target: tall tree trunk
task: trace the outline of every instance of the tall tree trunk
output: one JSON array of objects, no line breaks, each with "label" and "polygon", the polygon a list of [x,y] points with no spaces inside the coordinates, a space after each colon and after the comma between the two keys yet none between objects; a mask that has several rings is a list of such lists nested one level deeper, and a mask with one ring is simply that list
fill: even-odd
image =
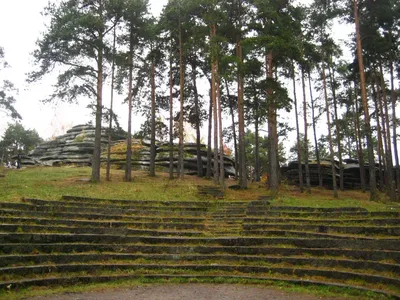
[{"label": "tall tree trunk", "polygon": [[[395,191],[400,189],[400,174],[399,159],[397,141],[397,124],[396,111],[397,97],[397,93],[394,87],[394,76],[392,55],[391,53],[391,57],[389,65],[390,69],[391,94],[392,114],[393,139],[393,148],[396,165],[395,167],[396,181]],[[399,200],[399,192],[398,192],[393,200]],[[392,38],[392,34],[390,31],[390,39]]]},{"label": "tall tree trunk", "polygon": [[[241,66],[239,68],[237,80],[238,84],[238,111],[239,133],[239,184],[242,189],[246,189],[248,187],[247,172],[246,164],[245,147],[245,135],[244,112],[244,81],[242,73]],[[240,66],[243,62],[243,58],[242,47],[240,37],[238,37],[236,44],[236,55],[238,58]]]},{"label": "tall tree trunk", "polygon": [[107,155],[106,176],[106,180],[109,181],[111,180],[110,172],[111,164],[111,138],[112,132],[113,114],[114,116],[113,109],[114,90],[115,70],[115,65],[116,43],[116,23],[113,30],[113,47],[111,75],[111,89],[110,106],[110,110],[109,129],[108,136]]},{"label": "tall tree trunk", "polygon": [[200,124],[200,116],[199,101],[199,97],[197,88],[196,71],[196,65],[195,61],[193,61],[192,66],[192,83],[193,87],[194,101],[196,116],[196,141],[197,163],[197,173],[198,177],[203,177],[203,166],[201,152],[201,145]]},{"label": "tall tree trunk", "polygon": [[179,51],[180,73],[180,103],[179,126],[179,155],[178,174],[179,178],[183,179],[184,177],[184,130],[183,126],[184,116],[184,74],[183,56],[182,33],[181,24],[179,20]]},{"label": "tall tree trunk", "polygon": [[363,151],[361,130],[359,113],[358,98],[357,87],[356,82],[354,82],[354,86],[355,100],[354,100],[356,108],[356,129],[358,144],[358,155],[360,170],[360,180],[361,188],[363,192],[366,192],[366,180],[365,165]]},{"label": "tall tree trunk", "polygon": [[218,116],[219,138],[219,168],[220,166],[219,175],[219,183],[222,189],[226,188],[225,187],[225,182],[224,161],[224,149],[223,140],[222,113],[221,92],[220,88],[221,84],[220,79],[218,67],[218,61],[217,63],[216,84],[217,100]]},{"label": "tall tree trunk", "polygon": [[344,192],[344,180],[343,167],[342,154],[341,135],[340,124],[338,116],[337,99],[336,95],[335,80],[335,73],[332,65],[328,66],[330,80],[332,93],[334,109],[335,122],[336,132],[336,141],[338,149],[339,166],[340,170],[340,190]]},{"label": "tall tree trunk", "polygon": [[[277,154],[278,147],[277,124],[277,114],[275,102],[270,99],[272,94],[272,89],[268,88],[267,90],[268,106],[267,110],[268,124],[269,150],[269,165],[270,163],[269,186],[272,197],[276,197],[279,191],[279,175],[278,152]],[[273,55],[272,51],[268,51],[266,58],[267,79],[272,80],[273,78]]]},{"label": "tall tree trunk", "polygon": [[151,67],[151,77],[150,75],[151,81],[151,136],[150,157],[150,170],[149,175],[152,177],[156,176],[155,168],[156,150],[155,140],[156,122],[155,114],[156,114],[155,92],[155,67],[154,58],[152,58]]},{"label": "tall tree trunk", "polygon": [[237,139],[235,122],[234,111],[233,105],[234,105],[231,100],[229,89],[227,81],[225,81],[226,90],[229,103],[229,107],[232,121],[232,130],[234,145],[235,165],[235,179],[239,178],[238,177],[238,169],[239,165],[238,158]]},{"label": "tall tree trunk", "polygon": [[324,94],[326,109],[327,121],[328,131],[328,135],[330,152],[330,156],[332,171],[332,180],[334,195],[335,198],[338,198],[337,184],[336,179],[336,171],[334,158],[333,141],[332,141],[330,113],[327,90],[326,81],[325,69],[325,65],[323,63],[322,66],[322,74],[323,84]]},{"label": "tall tree trunk", "polygon": [[[214,183],[217,184],[219,183],[219,177],[218,154],[218,119],[217,96],[217,86],[216,88],[217,82],[217,65],[218,63],[214,53],[212,57],[211,68],[211,79],[212,85],[211,90],[213,109],[213,119],[214,127],[213,125],[214,133],[214,148],[213,173]],[[212,47],[216,47],[215,43],[216,29],[216,25],[212,24],[211,26],[210,39]],[[213,49],[212,52],[216,52]]]},{"label": "tall tree trunk", "polygon": [[378,147],[377,148],[378,156],[379,170],[379,183],[380,189],[381,191],[384,187],[384,175],[383,168],[384,164],[382,158],[383,151],[382,142],[382,134],[380,120],[380,115],[381,113],[379,109],[378,102],[378,93],[380,93],[378,85],[376,90],[374,81],[371,83],[372,89],[372,94],[375,107],[376,116],[377,128]]},{"label": "tall tree trunk", "polygon": [[169,105],[169,116],[170,120],[169,125],[169,148],[170,146],[169,153],[169,179],[173,179],[174,177],[173,172],[174,174],[174,151],[173,138],[174,134],[173,119],[173,79],[172,58],[172,46],[171,44],[171,49],[169,67],[169,86],[170,90]]},{"label": "tall tree trunk", "polygon": [[304,69],[302,68],[301,67],[302,76],[302,80],[303,100],[303,109],[304,129],[304,150],[305,158],[304,156],[305,165],[306,185],[306,192],[310,194],[311,192],[310,176],[309,165],[309,161],[308,136],[308,132],[307,111],[307,105],[306,90]]},{"label": "tall tree trunk", "polygon": [[320,187],[323,187],[323,182],[322,178],[321,165],[317,135],[316,127],[315,108],[313,94],[310,71],[308,71],[309,88],[310,92],[311,107],[312,111],[312,116],[313,132],[315,149],[317,162],[318,181]]},{"label": "tall tree trunk", "polygon": [[257,101],[255,109],[255,115],[256,115],[254,123],[255,127],[255,180],[256,182],[260,182],[260,164],[259,145],[259,106],[258,101]]},{"label": "tall tree trunk", "polygon": [[370,123],[370,119],[366,87],[363,58],[360,31],[360,26],[358,12],[358,0],[354,0],[354,13],[356,32],[357,53],[360,77],[361,96],[363,104],[364,112],[367,143],[368,152],[369,168],[370,200],[374,202],[377,198],[376,178],[375,173],[374,148],[373,146],[372,133]]},{"label": "tall tree trunk", "polygon": [[[92,161],[92,169],[91,182],[99,182],[100,180],[101,149],[101,142],[102,120],[102,102],[103,80],[103,33],[100,28],[99,33],[98,43],[99,42],[98,48],[97,61],[97,74],[96,113],[95,134],[94,147]],[[99,1],[99,11],[101,18],[103,15],[103,1]]]},{"label": "tall tree trunk", "polygon": [[295,113],[296,130],[297,140],[297,148],[298,168],[299,184],[300,192],[303,193],[304,191],[303,177],[302,164],[302,151],[300,138],[299,121],[298,113],[297,98],[296,88],[295,71],[294,65],[292,63],[292,72],[293,92],[294,101]]},{"label": "tall tree trunk", "polygon": [[133,72],[133,45],[134,41],[133,32],[133,26],[131,23],[130,28],[130,42],[128,58],[129,69],[128,90],[128,122],[127,145],[126,161],[125,176],[125,181],[129,183],[132,179],[131,170],[132,172],[132,134],[131,130],[132,124],[132,94]]},{"label": "tall tree trunk", "polygon": [[384,176],[383,180],[384,180],[383,186],[390,197],[390,185],[388,179],[389,170],[388,167],[388,163],[386,155],[387,149],[387,139],[386,134],[385,121],[382,100],[382,92],[379,79],[376,71],[374,71],[377,97],[376,96],[377,101],[376,106],[377,111],[379,111],[379,114],[377,114],[377,122],[380,126],[378,128],[378,142],[381,149],[381,152],[384,169]]},{"label": "tall tree trunk", "polygon": [[383,128],[384,128],[383,132],[385,141],[384,141],[386,148],[386,159],[388,184],[387,185],[387,193],[391,199],[395,199],[396,193],[394,183],[393,165],[392,152],[391,137],[389,117],[389,112],[387,102],[386,84],[384,79],[383,72],[382,62],[380,60],[379,64],[380,72],[380,81],[383,98],[383,101],[381,103],[383,102],[384,116]]},{"label": "tall tree trunk", "polygon": [[209,111],[208,130],[208,134],[207,153],[207,164],[206,177],[207,179],[211,179],[212,173],[212,131],[213,113],[212,94],[212,84],[210,81],[210,90],[209,94],[210,98],[209,105]]}]

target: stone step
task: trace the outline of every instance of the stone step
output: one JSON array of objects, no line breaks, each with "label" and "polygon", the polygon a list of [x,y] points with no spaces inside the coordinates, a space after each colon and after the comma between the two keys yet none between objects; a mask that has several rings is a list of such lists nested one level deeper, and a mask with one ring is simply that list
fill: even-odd
[{"label": "stone step", "polygon": [[127,209],[112,207],[107,208],[91,207],[68,206],[56,205],[37,205],[25,203],[0,203],[0,208],[7,209],[14,209],[34,211],[43,211],[56,212],[60,211],[65,212],[70,212],[93,213],[116,214],[126,215],[151,213],[160,214],[192,215],[197,216],[204,215],[207,211],[207,209],[201,208],[194,208],[168,207],[169,208],[161,207],[142,207],[134,209]]},{"label": "stone step", "polygon": [[207,201],[192,201],[170,200],[166,201],[160,200],[121,200],[111,199],[95,198],[72,196],[64,195],[61,200],[68,202],[91,203],[110,205],[128,205],[126,206],[135,205],[152,205],[156,204],[159,206],[163,205],[166,206],[176,205],[181,206],[192,206],[207,207],[213,202]]},{"label": "stone step", "polygon": [[268,256],[256,255],[242,255],[238,256],[234,255],[218,254],[145,254],[101,253],[86,253],[76,254],[54,253],[52,254],[8,255],[0,255],[0,267],[10,267],[26,265],[55,264],[70,264],[96,262],[117,262],[144,260],[151,262],[157,261],[186,262],[203,262],[217,261],[220,263],[236,262],[238,264],[252,263],[267,264],[282,264],[294,266],[308,266],[326,268],[348,268],[356,270],[372,270],[380,272],[389,272],[400,276],[400,264],[385,263],[369,261],[351,260],[342,258],[338,259],[329,258],[291,257]]},{"label": "stone step", "polygon": [[391,273],[383,275],[356,272],[350,269],[348,270],[323,269],[310,267],[304,268],[297,266],[295,268],[276,266],[259,266],[228,264],[194,264],[184,263],[176,264],[172,263],[166,264],[156,263],[151,264],[141,263],[115,263],[69,264],[52,264],[14,267],[6,267],[0,268],[0,273],[5,275],[9,278],[16,276],[22,276],[25,278],[33,278],[43,275],[47,276],[52,273],[61,274],[72,273],[119,272],[134,272],[137,274],[146,274],[150,271],[156,274],[174,274],[185,273],[189,271],[192,273],[201,272],[212,273],[215,275],[220,272],[225,273],[259,274],[288,275],[299,278],[313,276],[326,278],[334,280],[342,280],[361,281],[365,283],[388,285],[392,285],[395,287],[400,287],[400,278]]},{"label": "stone step", "polygon": [[0,232],[33,233],[58,233],[81,234],[92,234],[99,235],[103,234],[108,235],[118,235],[123,236],[127,235],[132,236],[203,236],[205,232],[199,231],[178,230],[172,231],[164,230],[160,229],[158,230],[140,229],[118,228],[100,228],[80,227],[58,226],[29,225],[19,224],[0,224]]},{"label": "stone step", "polygon": [[292,224],[270,223],[268,224],[244,224],[242,225],[244,232],[254,234],[261,234],[265,231],[268,231],[272,229],[289,230],[306,231],[310,232],[310,231],[322,233],[338,233],[347,234],[364,235],[371,236],[375,235],[396,236],[400,236],[400,226],[366,226],[368,225],[360,226],[343,226],[321,225],[312,225]]},{"label": "stone step", "polygon": [[400,250],[400,239],[396,239],[382,238],[378,239],[357,237],[327,238],[320,237],[316,238],[276,237],[183,237],[175,236],[171,237],[139,236],[122,236],[103,234],[81,234],[39,233],[0,233],[0,243],[82,243],[86,242],[95,243],[112,243],[127,244],[132,243],[155,244],[194,245],[209,245],[234,246],[289,245],[295,247],[324,248],[331,247],[336,248],[353,249]]},{"label": "stone step", "polygon": [[248,204],[248,209],[256,209],[258,210],[263,209],[267,211],[277,211],[300,212],[311,212],[315,213],[322,212],[324,213],[329,212],[337,212],[341,213],[356,212],[368,212],[368,210],[364,208],[358,207],[339,207],[335,208],[315,207],[307,207],[297,206],[299,207],[291,206],[286,206],[264,205],[261,204],[259,205],[252,204],[255,202],[252,202]]},{"label": "stone step", "polygon": [[161,210],[170,210],[199,211],[208,211],[208,205],[185,205],[178,202],[164,202],[148,201],[144,204],[143,201],[134,202],[130,205],[122,204],[119,205],[115,204],[111,205],[106,203],[86,202],[60,201],[48,200],[32,199],[28,199],[25,201],[35,205],[48,206],[75,207],[94,209],[109,209],[132,210],[136,210],[140,209],[147,210],[154,208]]},{"label": "stone step", "polygon": [[247,212],[247,216],[252,216],[250,217],[256,216],[279,217],[299,217],[306,218],[304,217],[313,218],[332,218],[347,217],[345,216],[352,217],[356,217],[354,216],[363,217],[367,216],[372,217],[383,217],[396,218],[400,217],[400,212],[302,212],[280,211],[255,211],[253,212]]},{"label": "stone step", "polygon": [[19,216],[29,218],[29,217],[34,218],[54,218],[72,220],[99,220],[108,222],[121,221],[133,222],[137,221],[156,222],[178,222],[185,223],[183,222],[194,223],[200,223],[207,219],[204,217],[179,216],[173,217],[174,216],[153,215],[147,215],[129,216],[119,215],[97,214],[74,213],[58,212],[51,212],[29,211],[25,211],[9,209],[0,209],[0,216],[9,217],[17,217]]},{"label": "stone step", "polygon": [[328,219],[323,219],[297,218],[292,218],[270,217],[247,217],[243,219],[243,223],[250,224],[265,224],[274,223],[297,224],[304,224],[302,225],[313,224],[327,225],[331,224],[342,225],[349,224],[351,225],[363,223],[363,224],[376,225],[400,225],[400,218],[367,218],[363,217],[359,218],[354,218],[350,216],[349,218],[343,218],[343,217]]},{"label": "stone step", "polygon": [[138,220],[146,218],[168,219],[187,219],[191,218],[200,220],[200,219],[204,220],[206,216],[205,214],[193,213],[168,212],[150,211],[142,211],[136,215],[109,214],[105,213],[80,213],[79,211],[75,212],[67,212],[59,210],[51,211],[52,210],[38,211],[25,210],[5,209],[0,209],[0,216],[15,216],[19,215],[23,216],[44,217],[65,218],[70,219],[78,219],[101,220],[124,220],[129,221]]},{"label": "stone step", "polygon": [[154,219],[152,218],[147,222],[135,221],[137,222],[131,222],[111,220],[98,221],[82,220],[65,219],[43,218],[38,218],[34,217],[30,218],[18,217],[0,217],[0,223],[5,224],[26,224],[49,225],[59,225],[81,227],[93,227],[116,228],[139,228],[156,229],[161,226],[164,228],[170,228],[186,230],[203,230],[206,228],[204,224],[202,224],[203,220],[183,219],[179,219],[180,222],[176,222],[177,220]]},{"label": "stone step", "polygon": [[252,255],[271,255],[284,257],[303,256],[327,257],[333,259],[337,257],[340,259],[346,258],[364,261],[392,261],[397,264],[400,264],[400,250],[380,250],[380,251],[364,249],[343,249],[330,247],[328,248],[315,248],[293,247],[283,244],[279,244],[275,246],[266,245],[262,246],[233,246],[207,245],[154,245],[132,244],[121,244],[115,243],[111,244],[99,243],[84,243],[0,243],[0,253],[16,255],[19,254],[30,254],[37,255],[40,253],[84,253],[88,252],[103,253],[121,253],[130,254],[135,253],[183,255],[188,253],[195,254],[209,254],[214,255],[223,254],[236,255],[240,259],[241,256]]},{"label": "stone step", "polygon": [[176,282],[194,282],[215,282],[216,278],[225,282],[236,282],[240,284],[247,283],[257,283],[265,281],[268,284],[272,282],[283,283],[302,286],[321,286],[330,289],[352,289],[369,295],[372,297],[384,297],[392,299],[400,299],[398,293],[388,290],[362,286],[352,283],[341,283],[329,281],[325,281],[314,279],[296,279],[287,277],[267,275],[260,276],[252,275],[250,276],[246,275],[218,274],[218,276],[212,275],[186,274],[129,274],[83,275],[67,276],[60,274],[61,275],[37,279],[25,279],[2,282],[0,284],[0,289],[5,289],[10,290],[15,289],[26,288],[32,286],[42,286],[46,287],[53,286],[96,283],[100,283],[117,281],[120,282],[126,280],[158,280]]}]

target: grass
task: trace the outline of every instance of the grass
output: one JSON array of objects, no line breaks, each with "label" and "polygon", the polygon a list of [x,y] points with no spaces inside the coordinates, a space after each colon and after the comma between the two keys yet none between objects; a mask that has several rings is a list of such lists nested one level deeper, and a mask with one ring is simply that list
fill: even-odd
[{"label": "grass", "polygon": [[[91,176],[91,169],[86,167],[35,167],[19,170],[13,169],[5,170],[6,176],[0,179],[0,201],[16,202],[24,198],[37,198],[49,200],[58,200],[64,195],[69,195],[110,199],[143,200],[166,200],[217,201],[222,202],[226,200],[256,200],[261,196],[268,196],[268,190],[259,183],[250,183],[247,190],[234,190],[226,189],[224,199],[217,200],[210,196],[199,196],[197,185],[213,185],[212,181],[192,176],[185,176],[185,180],[177,179],[170,180],[167,173],[159,173],[155,178],[149,177],[147,172],[141,171],[133,171],[133,182],[123,182],[124,171],[118,170],[112,170],[112,181],[105,181],[105,170],[101,170],[102,180],[99,184],[86,181]],[[323,207],[344,207],[349,206],[366,208],[370,211],[388,211],[388,205],[384,201],[376,202],[369,201],[369,194],[358,191],[349,191],[339,192],[339,198],[334,198],[332,191],[314,187],[311,194],[301,193],[297,187],[282,184],[278,198],[272,201],[272,205]],[[227,185],[234,185],[235,181],[227,181]]]},{"label": "grass", "polygon": [[[295,298],[300,294],[314,295],[321,297],[338,297],[338,299],[388,299],[387,297],[375,293],[356,290],[348,288],[344,288],[329,286],[313,286],[310,288],[306,285],[295,284],[283,281],[269,280],[262,280],[242,278],[227,278],[214,276],[209,272],[203,272],[204,276],[208,274],[212,277],[187,278],[179,277],[166,279],[156,278],[139,277],[134,279],[119,279],[103,283],[98,283],[78,284],[67,287],[53,287],[50,289],[47,287],[29,287],[19,291],[0,291],[0,298],[6,300],[15,300],[24,299],[37,296],[45,296],[66,293],[85,293],[109,291],[139,287],[149,287],[161,284],[185,284],[189,283],[194,284],[240,284],[253,285],[260,288],[265,288],[285,291],[287,293],[293,293],[293,298]],[[315,278],[308,278],[311,280]]]},{"label": "grass", "polygon": [[[256,200],[261,196],[268,196],[268,190],[259,183],[250,183],[248,190],[225,190],[225,197],[221,199],[216,199],[210,196],[202,196],[198,194],[198,186],[213,186],[212,181],[192,176],[185,176],[184,180],[176,179],[170,180],[168,174],[160,173],[154,178],[149,177],[147,172],[141,171],[133,171],[133,182],[123,182],[124,171],[118,170],[112,170],[112,178],[110,182],[105,181],[105,171],[102,169],[102,181],[98,183],[92,183],[88,181],[91,174],[91,168],[61,167],[35,167],[18,170],[4,170],[6,177],[0,177],[0,202],[18,202],[25,198],[37,198],[47,200],[59,200],[64,195],[68,195],[106,199],[145,200],[162,200],[203,201],[208,201],[207,207],[215,213],[223,213],[231,208],[231,201],[247,201]],[[134,285],[169,283],[207,283],[258,284],[291,291],[298,293],[314,293],[320,296],[338,296],[348,299],[379,299],[380,296],[359,291],[326,287],[308,287],[290,284],[286,282],[262,280],[215,278],[194,278],[190,279],[178,278],[167,280],[143,278],[139,279],[120,280],[104,284],[77,285],[66,288],[55,287],[42,289],[38,287],[25,289],[18,291],[0,291],[0,299],[18,299],[51,293],[70,292],[80,292],[113,288],[128,287]],[[375,202],[369,201],[369,194],[358,191],[351,191],[339,192],[339,199],[334,199],[332,191],[313,187],[311,194],[300,193],[298,187],[282,184],[279,196],[271,201],[271,205],[282,206],[336,207],[358,207],[365,208],[371,211],[392,211],[382,197],[381,201]],[[229,272],[194,272],[194,275],[229,275]],[[268,262],[259,261],[251,263],[238,260],[238,264],[269,266]],[[171,274],[184,273],[185,270],[169,269],[163,270]],[[103,200],[102,204],[111,204],[116,207],[124,205]],[[21,223],[15,232],[21,232],[27,229]],[[236,228],[233,223],[232,227],[224,228],[220,226],[220,231]],[[42,228],[46,231],[50,231],[47,226],[37,226],[34,228]],[[274,245],[292,249],[293,245]],[[54,226],[54,231],[58,228],[67,228],[71,226]],[[155,272],[142,270],[143,274],[151,274]],[[204,221],[209,225],[218,225],[219,223],[208,223],[209,219]],[[208,245],[220,246],[210,240]],[[99,274],[108,275],[107,271],[98,271]],[[228,186],[237,183],[233,181],[227,181]],[[310,216],[305,219],[309,221],[317,218]],[[176,264],[176,261],[171,263],[165,262],[166,266]],[[109,264],[119,260],[111,260],[103,264]],[[246,207],[246,203],[236,203],[240,206]],[[189,263],[182,261],[180,265],[184,266]],[[148,262],[145,258],[136,262]],[[139,269],[133,273],[140,273]],[[148,217],[159,218],[153,215]],[[171,247],[170,243],[164,245]],[[172,228],[167,231],[177,230]],[[292,219],[287,217],[288,222]],[[214,263],[219,261],[209,261]],[[159,230],[164,228],[160,226]]]}]

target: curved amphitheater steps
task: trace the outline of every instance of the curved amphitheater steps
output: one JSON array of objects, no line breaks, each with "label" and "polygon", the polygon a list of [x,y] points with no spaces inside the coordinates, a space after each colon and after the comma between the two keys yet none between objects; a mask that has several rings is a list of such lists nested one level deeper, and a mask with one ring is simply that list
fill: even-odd
[{"label": "curved amphitheater steps", "polygon": [[60,200],[54,201],[35,199],[26,199],[19,203],[0,203],[0,289],[4,290],[30,286],[63,285],[124,279],[147,278],[216,280],[259,281],[282,281],[296,284],[347,287],[361,291],[368,291],[400,299],[400,212],[369,212],[363,209],[350,207],[340,208],[317,208],[272,206],[264,201],[140,201],[96,199],[65,196]]}]

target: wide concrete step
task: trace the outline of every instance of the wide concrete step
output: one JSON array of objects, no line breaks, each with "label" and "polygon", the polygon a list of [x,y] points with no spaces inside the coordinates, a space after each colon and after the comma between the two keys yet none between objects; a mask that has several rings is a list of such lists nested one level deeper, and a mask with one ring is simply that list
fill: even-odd
[{"label": "wide concrete step", "polygon": [[82,213],[112,214],[117,215],[147,215],[151,214],[162,215],[176,215],[180,216],[184,215],[191,216],[202,216],[206,214],[206,209],[197,210],[188,209],[188,210],[177,207],[168,209],[164,208],[154,207],[145,207],[133,209],[113,208],[84,207],[75,206],[47,205],[37,205],[26,203],[0,203],[0,208],[5,209],[14,209],[31,211],[48,212],[54,213],[57,212]]},{"label": "wide concrete step", "polygon": [[92,227],[115,228],[140,228],[145,229],[169,228],[187,230],[203,230],[207,227],[202,223],[204,220],[182,218],[176,219],[167,219],[159,218],[161,219],[148,218],[150,219],[143,218],[144,221],[136,221],[132,222],[112,220],[103,220],[97,221],[93,220],[63,219],[47,218],[25,217],[0,217],[0,224],[13,224],[17,225],[21,224],[51,225],[60,226],[58,225],[80,227]]},{"label": "wide concrete step", "polygon": [[264,274],[260,275],[250,275],[242,274],[238,275],[226,274],[211,275],[187,274],[115,274],[82,275],[66,276],[62,274],[45,278],[25,279],[2,282],[0,284],[0,289],[10,289],[11,287],[15,289],[24,288],[31,286],[43,286],[48,287],[50,286],[71,285],[108,282],[128,280],[167,280],[183,282],[190,282],[194,280],[197,282],[210,282],[214,283],[217,278],[222,282],[236,282],[241,284],[248,283],[259,283],[264,281],[267,283],[274,282],[291,284],[305,286],[322,286],[328,289],[351,289],[371,296],[376,298],[380,297],[384,297],[392,299],[400,299],[397,293],[389,290],[385,290],[381,288],[367,287],[354,283],[341,283],[318,279],[297,279],[286,276],[276,276]]},{"label": "wide concrete step", "polygon": [[345,213],[358,212],[368,212],[368,210],[364,208],[358,207],[341,207],[333,208],[321,207],[291,206],[280,206],[260,204],[254,204],[254,202],[250,202],[248,205],[248,210],[256,210],[273,211],[277,211],[284,212],[282,211],[295,212],[306,212],[319,213],[324,212],[322,213],[333,212],[341,212]]},{"label": "wide concrete step", "polygon": [[269,223],[267,224],[243,224],[243,229],[246,233],[251,234],[263,234],[263,232],[268,231],[272,229],[287,230],[292,230],[313,232],[326,233],[337,233],[359,235],[363,235],[372,236],[376,235],[393,236],[400,236],[400,226],[343,226],[321,225],[313,225],[293,224]]},{"label": "wide concrete step", "polygon": [[183,205],[180,203],[171,203],[167,204],[164,202],[157,202],[145,204],[141,202],[135,203],[128,205],[112,205],[104,203],[86,202],[57,201],[53,200],[27,199],[26,200],[27,203],[39,206],[49,206],[72,207],[78,207],[86,210],[97,209],[101,209],[106,210],[110,209],[129,210],[148,210],[150,209],[176,211],[174,210],[191,211],[208,211],[208,206],[203,205],[199,206],[191,205]]},{"label": "wide concrete step", "polygon": [[[0,232],[15,232],[19,233],[21,232],[44,233],[59,233],[82,234],[94,234],[99,235],[103,234],[110,235],[117,235],[124,236],[124,235],[135,236],[204,236],[204,231],[184,230],[166,230],[160,229],[156,230],[144,229],[118,228],[105,228],[107,227],[100,228],[82,227],[60,226],[33,225],[17,224],[0,224]],[[161,225],[158,227],[162,227]]]},{"label": "wide concrete step", "polygon": [[4,277],[11,279],[15,276],[19,276],[24,278],[34,278],[41,275],[47,276],[52,273],[64,274],[67,273],[73,273],[116,272],[133,272],[141,274],[146,274],[152,271],[156,274],[160,274],[169,273],[174,274],[185,273],[189,271],[195,273],[212,273],[221,272],[234,273],[238,272],[246,274],[259,274],[288,275],[299,278],[311,276],[327,278],[335,280],[341,280],[362,281],[365,283],[391,285],[395,287],[400,287],[400,278],[390,273],[383,275],[365,273],[361,273],[351,270],[342,270],[326,269],[296,266],[296,268],[276,266],[260,266],[229,264],[220,264],[182,263],[177,264],[172,262],[167,264],[157,263],[110,263],[102,262],[104,263],[80,264],[53,264],[28,266],[6,267],[0,268],[0,273],[7,275]]},{"label": "wide concrete step", "polygon": [[186,244],[197,245],[210,245],[233,246],[278,245],[276,244],[287,245],[297,247],[322,248],[333,247],[333,248],[356,249],[396,250],[400,249],[400,239],[378,238],[363,238],[359,237],[341,238],[308,238],[286,237],[193,237],[165,236],[161,237],[151,236],[135,236],[100,234],[72,234],[50,233],[0,233],[0,243],[79,243],[83,242],[98,243],[121,243],[168,244],[182,245]]},{"label": "wide concrete step", "polygon": [[312,218],[317,219],[328,218],[351,217],[356,217],[354,216],[363,217],[381,217],[396,218],[400,217],[400,212],[363,212],[365,211],[357,212],[335,212],[337,211],[329,212],[295,212],[287,210],[283,211],[276,210],[278,211],[264,211],[266,212],[261,211],[247,212],[247,216],[251,217],[254,216],[262,217],[260,216],[273,217],[285,217],[308,218]]},{"label": "wide concrete step", "polygon": [[250,224],[264,224],[275,223],[296,224],[305,225],[309,224],[318,225],[354,225],[358,224],[369,225],[377,225],[381,226],[390,225],[400,225],[400,218],[386,218],[388,217],[380,218],[368,218],[363,217],[357,218],[352,217],[344,218],[343,216],[338,218],[321,219],[299,218],[295,218],[267,217],[247,217],[243,219],[243,223]]},{"label": "wide concrete step", "polygon": [[14,255],[24,255],[31,254],[36,255],[40,254],[63,253],[122,253],[127,254],[136,253],[159,254],[167,254],[182,255],[191,253],[216,255],[221,254],[236,255],[239,257],[249,255],[269,255],[285,257],[299,256],[336,258],[346,258],[364,261],[370,261],[391,262],[396,264],[400,264],[400,250],[383,250],[377,251],[374,249],[343,249],[330,247],[328,248],[316,248],[290,247],[289,245],[279,244],[275,246],[266,245],[262,246],[239,246],[201,245],[158,245],[128,244],[88,243],[84,242],[80,243],[0,243],[0,253]]},{"label": "wide concrete step", "polygon": [[91,213],[71,212],[65,212],[60,210],[54,211],[32,211],[28,210],[6,209],[0,209],[0,216],[12,216],[35,217],[51,217],[58,218],[75,219],[98,220],[121,220],[130,221],[148,219],[158,219],[168,220],[174,219],[176,220],[185,218],[189,219],[198,220],[205,220],[206,216],[202,214],[197,215],[189,213],[190,214],[181,213],[183,214],[170,212],[142,211],[137,215],[123,215],[119,214],[99,213]]},{"label": "wide concrete step", "polygon": [[86,253],[78,254],[54,253],[52,254],[7,255],[0,255],[0,267],[11,267],[27,265],[56,264],[74,264],[107,262],[142,261],[150,262],[159,261],[164,263],[164,261],[185,263],[189,262],[206,263],[213,261],[220,263],[229,263],[234,262],[239,265],[251,263],[251,264],[266,265],[279,264],[292,267],[301,266],[308,266],[324,268],[340,268],[356,270],[365,270],[392,273],[396,276],[400,276],[400,264],[387,263],[368,261],[353,260],[341,258],[335,259],[330,258],[292,257],[253,255],[242,255],[239,257],[235,255],[217,254],[145,254],[101,253]]},{"label": "wide concrete step", "polygon": [[91,203],[101,204],[102,203],[108,206],[117,205],[132,205],[136,206],[138,205],[153,206],[155,205],[162,206],[160,205],[167,206],[175,205],[180,206],[190,206],[207,207],[213,202],[209,201],[189,201],[171,200],[167,201],[153,200],[123,200],[111,199],[95,198],[72,196],[64,195],[61,200],[68,202]]}]

